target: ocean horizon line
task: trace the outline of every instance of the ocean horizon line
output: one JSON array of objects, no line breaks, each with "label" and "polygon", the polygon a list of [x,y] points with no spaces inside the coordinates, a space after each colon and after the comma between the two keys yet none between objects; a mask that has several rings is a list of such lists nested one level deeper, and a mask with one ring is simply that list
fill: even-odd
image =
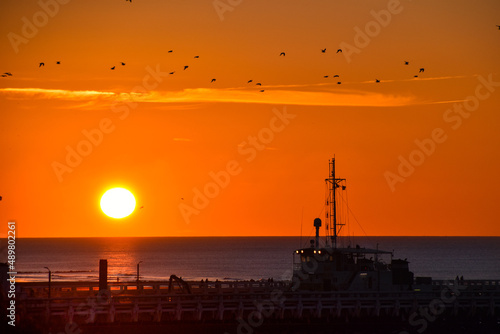
[{"label": "ocean horizon line", "polygon": [[[216,235],[212,236],[64,236],[24,237],[17,237],[18,240],[27,239],[101,239],[112,238],[116,239],[121,238],[194,238],[314,238],[314,235],[302,236],[280,235],[258,236],[260,235],[250,236],[241,236],[237,235],[233,236],[219,236]],[[363,236],[339,236],[339,238],[500,238],[500,236],[476,235],[400,235],[365,235]],[[324,235],[319,238],[325,238]]]}]

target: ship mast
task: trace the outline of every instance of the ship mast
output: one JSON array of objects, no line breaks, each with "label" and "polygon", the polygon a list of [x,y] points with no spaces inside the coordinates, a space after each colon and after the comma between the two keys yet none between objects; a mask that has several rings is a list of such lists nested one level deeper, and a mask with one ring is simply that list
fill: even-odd
[{"label": "ship mast", "polygon": [[[345,181],[345,179],[337,178],[335,176],[335,158],[329,160],[329,178],[325,179],[328,188],[328,192],[326,204],[327,205],[326,214],[329,230],[329,234],[332,244],[332,248],[337,248],[337,238],[340,231],[344,223],[337,222],[337,212],[336,189],[339,188],[342,181]],[[345,186],[342,186],[341,190],[345,190]]]}]

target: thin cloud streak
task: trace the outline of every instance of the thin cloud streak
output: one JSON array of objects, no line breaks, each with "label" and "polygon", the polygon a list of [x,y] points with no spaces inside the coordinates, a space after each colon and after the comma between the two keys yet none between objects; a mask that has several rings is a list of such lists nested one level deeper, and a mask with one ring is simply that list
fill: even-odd
[{"label": "thin cloud streak", "polygon": [[112,96],[116,93],[109,92],[93,91],[89,90],[81,91],[77,91],[57,89],[29,88],[0,88],[0,93],[6,93],[6,95],[24,95],[32,97],[48,98],[63,99],[85,99],[91,97],[108,96]]},{"label": "thin cloud streak", "polygon": [[141,97],[135,101],[152,102],[186,102],[190,101],[211,102],[247,103],[268,104],[279,104],[317,106],[396,106],[408,105],[413,103],[413,98],[406,96],[387,95],[377,93],[353,91],[329,92],[324,91],[320,92],[289,90],[277,90],[273,89],[262,92],[243,90],[196,88],[198,89],[187,89],[177,92],[156,92],[144,98]]},{"label": "thin cloud streak", "polygon": [[129,101],[149,103],[171,103],[204,102],[250,103],[263,104],[280,104],[314,106],[363,106],[386,107],[418,104],[412,96],[395,95],[353,90],[308,91],[275,89],[267,89],[263,92],[245,89],[237,90],[231,88],[221,89],[202,88],[186,89],[181,91],[163,92],[153,91],[145,93],[124,93],[93,91],[76,91],[53,89],[31,88],[2,88],[0,94],[10,97],[18,98],[27,97],[32,98],[69,100],[98,99],[121,101]]},{"label": "thin cloud streak", "polygon": [[[403,82],[407,82],[414,81],[412,82],[423,81],[428,81],[443,80],[458,79],[469,78],[472,76],[466,76],[463,75],[459,76],[453,76],[431,77],[415,77],[404,79],[380,79],[382,83]],[[346,82],[346,84],[371,84],[375,83],[375,80],[367,80],[369,81],[355,82]]]}]

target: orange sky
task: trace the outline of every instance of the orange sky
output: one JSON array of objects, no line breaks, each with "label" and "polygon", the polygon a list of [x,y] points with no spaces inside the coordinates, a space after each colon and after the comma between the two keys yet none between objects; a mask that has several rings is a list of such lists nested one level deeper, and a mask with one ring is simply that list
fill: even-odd
[{"label": "orange sky", "polygon": [[[0,5],[0,73],[12,73],[0,78],[0,223],[0,233],[5,234],[8,220],[16,220],[18,237],[135,236],[262,236],[299,235],[311,234],[313,218],[323,218],[324,180],[328,174],[328,160],[336,155],[337,175],[347,179],[349,204],[364,232],[352,218],[349,232],[358,235],[471,235],[500,236],[499,211],[500,167],[499,146],[500,66],[497,58],[500,51],[500,3],[496,0],[476,2],[466,1],[239,1],[79,1],[59,0],[25,1],[5,0]],[[117,221],[104,215],[98,205],[104,191],[116,185],[132,190],[140,207],[131,216]],[[213,175],[230,168],[229,180],[213,189]],[[198,199],[209,187],[213,191],[205,201]],[[68,157],[68,151],[80,152],[78,157]]]}]

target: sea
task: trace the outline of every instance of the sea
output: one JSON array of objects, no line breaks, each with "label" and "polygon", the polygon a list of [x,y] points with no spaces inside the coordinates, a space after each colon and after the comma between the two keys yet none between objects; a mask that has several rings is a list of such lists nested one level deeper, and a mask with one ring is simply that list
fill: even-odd
[{"label": "sea", "polygon": [[[310,238],[300,237],[129,237],[125,238],[107,237],[105,238],[33,238],[17,239],[15,246],[15,268],[17,281],[46,281],[49,268],[54,281],[97,281],[99,274],[99,260],[106,259],[108,264],[108,281],[136,281],[138,268],[140,279],[146,281],[156,281],[167,280],[173,274],[191,281],[206,280],[291,280],[294,250],[308,246]],[[406,259],[410,262],[410,269],[416,276],[431,277],[435,279],[453,280],[458,276],[467,280],[474,279],[500,280],[500,237],[358,237],[353,240],[340,240],[344,243],[348,242],[353,247],[357,246],[392,251],[395,258]],[[2,239],[0,250],[3,258],[7,258],[6,240]]]}]

